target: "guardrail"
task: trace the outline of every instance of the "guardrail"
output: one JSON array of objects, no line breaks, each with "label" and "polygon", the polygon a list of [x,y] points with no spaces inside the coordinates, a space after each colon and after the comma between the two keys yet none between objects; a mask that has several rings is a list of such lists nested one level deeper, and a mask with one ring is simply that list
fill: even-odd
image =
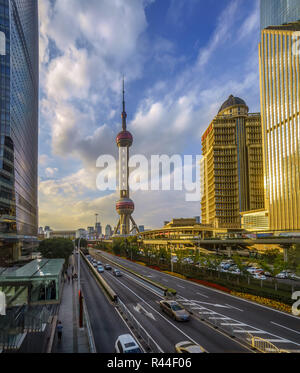
[{"label": "guardrail", "polygon": [[143,343],[146,347],[146,352],[149,353],[163,353],[163,351],[162,350],[149,334],[137,320],[130,311],[120,299],[118,299],[116,306],[120,313],[127,323],[130,328],[134,330],[134,333],[138,339],[143,341]]},{"label": "guardrail", "polygon": [[251,344],[254,348],[263,353],[280,353],[284,351],[285,352],[284,350],[281,350],[271,343],[270,342],[263,339],[255,336],[256,337],[252,337]]},{"label": "guardrail", "polygon": [[85,256],[84,253],[83,255],[80,249],[80,254],[88,265],[89,266],[98,282],[101,286],[106,292],[112,301],[116,302],[118,298],[117,294],[116,294],[103,278],[96,270]]},{"label": "guardrail", "polygon": [[86,327],[88,336],[88,340],[91,354],[92,353],[97,353],[94,339],[91,326],[87,308],[84,297],[83,298],[83,310],[84,320]]}]

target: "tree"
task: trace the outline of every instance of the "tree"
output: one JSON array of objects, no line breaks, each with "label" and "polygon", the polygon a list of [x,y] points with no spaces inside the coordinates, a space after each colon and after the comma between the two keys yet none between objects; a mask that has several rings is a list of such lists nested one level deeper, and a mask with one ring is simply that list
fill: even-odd
[{"label": "tree", "polygon": [[55,259],[60,258],[65,259],[65,265],[67,265],[68,261],[68,260],[74,249],[74,247],[73,243],[70,239],[62,238],[54,238],[50,239],[46,239],[40,242],[39,246],[39,250],[44,258]]},{"label": "tree", "polygon": [[288,260],[287,262],[288,268],[299,273],[300,271],[300,244],[296,244],[289,248],[288,251]]}]

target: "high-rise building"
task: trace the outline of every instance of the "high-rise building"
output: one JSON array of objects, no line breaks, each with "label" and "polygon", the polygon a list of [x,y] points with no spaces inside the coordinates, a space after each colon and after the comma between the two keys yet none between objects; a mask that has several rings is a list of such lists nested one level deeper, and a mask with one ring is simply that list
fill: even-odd
[{"label": "high-rise building", "polygon": [[111,237],[113,232],[112,233],[112,229],[111,227],[108,223],[105,228],[105,234],[106,238],[107,238]]},{"label": "high-rise building", "polygon": [[[300,61],[300,21],[286,25],[271,26],[262,30],[259,51],[261,106],[263,134],[263,143],[265,178],[264,182],[266,193],[266,207],[269,213],[269,229],[274,230],[289,230],[300,229],[300,182],[299,178],[300,168]],[[296,16],[300,19],[300,8]]]},{"label": "high-rise building", "polygon": [[38,20],[38,0],[0,0],[0,33],[2,44],[0,54],[0,155],[0,257],[3,265],[16,261],[20,256],[23,248],[27,251],[36,242],[38,230],[37,189],[38,133],[38,89],[39,85]]},{"label": "high-rise building", "polygon": [[97,236],[97,237],[101,237],[102,233],[102,229],[100,221],[99,223],[98,221],[95,225],[95,232]]},{"label": "high-rise building", "polygon": [[224,103],[204,134],[202,138],[202,149],[203,157],[201,162],[202,188],[202,199],[201,203],[203,224],[210,224],[217,228],[241,228],[241,212],[260,209],[264,207],[263,171],[262,149],[261,118],[259,113],[250,114],[246,103],[241,99],[231,95]]},{"label": "high-rise building", "polygon": [[260,0],[260,14],[261,30],[269,26],[276,26],[285,24],[293,22],[300,20],[300,0]]},{"label": "high-rise building", "polygon": [[144,229],[144,225],[139,225],[138,229],[139,227],[139,232],[144,232],[145,228]]}]

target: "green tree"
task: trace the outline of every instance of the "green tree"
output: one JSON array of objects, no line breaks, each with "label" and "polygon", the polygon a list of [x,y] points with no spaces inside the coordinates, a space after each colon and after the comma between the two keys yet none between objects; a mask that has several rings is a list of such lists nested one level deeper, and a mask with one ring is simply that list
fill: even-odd
[{"label": "green tree", "polygon": [[74,249],[74,246],[73,241],[69,240],[71,239],[59,238],[54,238],[50,239],[46,239],[40,242],[39,246],[39,250],[44,258],[55,259],[59,258],[64,259],[65,259],[65,265],[67,265],[68,261],[68,260]]},{"label": "green tree", "polygon": [[288,268],[300,274],[300,244],[296,244],[289,248],[288,251],[288,258],[287,265],[288,263]]}]

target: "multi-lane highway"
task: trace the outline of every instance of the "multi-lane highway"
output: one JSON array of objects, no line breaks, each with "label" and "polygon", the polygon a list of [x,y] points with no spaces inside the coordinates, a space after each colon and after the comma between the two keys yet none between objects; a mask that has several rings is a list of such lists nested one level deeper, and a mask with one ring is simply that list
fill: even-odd
[{"label": "multi-lane highway", "polygon": [[277,311],[215,290],[174,277],[102,252],[94,256],[102,261],[106,259],[123,265],[155,281],[176,289],[181,303],[192,309],[195,317],[186,323],[175,322],[160,311],[158,302],[162,299],[163,295],[149,287],[132,275],[123,271],[123,277],[115,278],[110,271],[106,271],[103,276],[125,304],[156,342],[163,352],[173,352],[175,343],[185,340],[190,340],[200,344],[209,352],[251,352],[239,344],[238,340],[234,340],[198,320],[204,314],[211,319],[217,319],[223,321],[224,325],[228,325],[237,333],[249,333],[272,343],[281,349],[293,351],[300,351],[300,318]]}]

